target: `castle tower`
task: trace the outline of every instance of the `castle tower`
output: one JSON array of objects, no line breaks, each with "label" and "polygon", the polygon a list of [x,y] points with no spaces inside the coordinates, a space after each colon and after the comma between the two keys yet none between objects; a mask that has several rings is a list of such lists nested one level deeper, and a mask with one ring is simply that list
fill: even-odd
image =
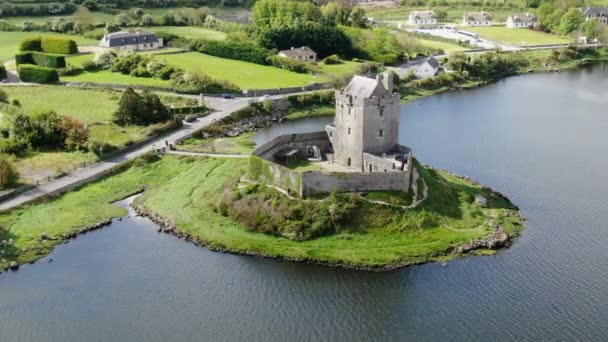
[{"label": "castle tower", "polygon": [[353,168],[364,172],[364,154],[380,155],[394,151],[398,144],[399,130],[399,95],[393,93],[393,75],[389,73],[381,73],[374,79],[355,75],[343,91],[336,91],[336,113],[334,125],[328,125],[326,129],[334,151],[334,159],[336,163]]}]

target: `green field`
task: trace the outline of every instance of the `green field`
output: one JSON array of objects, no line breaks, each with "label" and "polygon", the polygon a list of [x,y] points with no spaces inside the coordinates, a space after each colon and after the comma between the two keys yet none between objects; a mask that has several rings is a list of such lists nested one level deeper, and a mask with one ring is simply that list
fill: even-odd
[{"label": "green field", "polygon": [[171,85],[170,81],[153,78],[134,77],[116,72],[112,72],[107,70],[102,70],[100,71],[93,71],[91,72],[87,71],[74,76],[61,76],[60,79],[64,82],[86,82],[95,83],[118,84],[133,85],[157,87],[170,89]]},{"label": "green field", "polygon": [[19,45],[23,39],[39,36],[59,36],[73,39],[80,45],[96,45],[98,42],[94,40],[85,38],[81,36],[46,32],[10,32],[0,31],[0,61],[7,61],[13,59],[16,52],[18,52]]},{"label": "green field", "polygon": [[[503,216],[505,203],[497,199],[489,201],[492,209],[483,209],[472,203],[471,194],[486,192],[472,184],[445,174],[427,171],[423,175],[432,189],[427,203],[416,209],[400,209],[368,203],[364,204],[351,225],[342,227],[340,231],[321,237],[299,242],[243,229],[240,223],[229,217],[220,215],[215,209],[222,197],[228,183],[234,184],[244,172],[247,162],[241,159],[203,158],[182,158],[167,156],[158,161],[146,163],[141,160],[133,162],[134,166],[120,173],[43,203],[29,205],[0,214],[0,228],[8,230],[0,234],[0,239],[14,239],[15,245],[8,248],[5,265],[0,260],[0,269],[13,260],[23,263],[45,256],[61,241],[60,234],[76,232],[86,226],[111,218],[125,215],[127,211],[110,203],[145,189],[145,194],[135,202],[174,222],[181,231],[196,237],[212,247],[237,252],[252,252],[268,256],[365,266],[405,265],[445,258],[453,247],[490,234],[492,229],[484,222],[490,212],[497,216],[496,220],[512,233],[518,231],[519,219]],[[39,240],[42,232],[59,240]]]},{"label": "green field", "polygon": [[571,39],[547,33],[526,29],[512,29],[502,26],[493,26],[491,27],[463,27],[464,30],[474,32],[487,39],[501,43],[522,46],[553,44],[567,44],[572,42]]},{"label": "green field", "polygon": [[467,48],[456,44],[448,43],[439,41],[423,39],[418,39],[418,40],[423,46],[435,49],[439,49],[444,51],[445,54],[467,50]]},{"label": "green field", "polygon": [[250,154],[253,150],[255,146],[254,142],[249,139],[255,134],[253,133],[247,133],[236,137],[214,138],[191,138],[186,140],[181,144],[176,146],[178,150],[207,153],[232,154]]},{"label": "green field", "polygon": [[146,29],[155,33],[160,32],[165,32],[174,34],[183,37],[190,39],[220,40],[225,40],[227,35],[226,33],[209,29],[197,27],[184,27],[162,26],[157,26],[155,27],[147,27]]},{"label": "green field", "polygon": [[361,66],[361,63],[359,63],[348,61],[344,61],[339,64],[330,64],[318,63],[321,69],[321,73],[331,74],[336,76],[349,77],[354,75],[358,70]]},{"label": "green field", "polygon": [[197,70],[213,78],[220,80],[226,80],[231,82],[242,89],[263,89],[302,86],[312,82],[323,82],[325,79],[320,79],[308,74],[300,74],[268,66],[261,65],[235,60],[220,58],[196,52],[189,52],[180,54],[156,56],[158,60],[165,61],[166,63],[178,66],[186,70]]}]

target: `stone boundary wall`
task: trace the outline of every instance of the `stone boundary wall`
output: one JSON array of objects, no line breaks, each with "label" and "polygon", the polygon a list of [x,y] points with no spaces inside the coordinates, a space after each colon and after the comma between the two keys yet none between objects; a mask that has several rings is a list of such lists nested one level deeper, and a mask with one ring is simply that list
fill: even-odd
[{"label": "stone boundary wall", "polygon": [[321,90],[333,88],[333,84],[325,83],[318,84],[316,83],[303,86],[295,87],[280,88],[268,89],[257,89],[243,90],[242,92],[243,96],[252,97],[267,95],[279,95],[298,92],[304,92],[308,91]]},{"label": "stone boundary wall", "polygon": [[328,193],[333,191],[348,192],[358,192],[374,190],[398,190],[408,192],[410,184],[411,170],[405,172],[393,172],[389,173],[379,172],[368,173],[364,172],[333,173],[318,171],[306,171],[301,174],[301,180],[300,195],[304,197],[320,193]]},{"label": "stone boundary wall", "polygon": [[316,132],[284,135],[276,137],[265,143],[257,147],[252,153],[252,155],[260,157],[267,160],[272,161],[272,156],[278,151],[283,149],[294,148],[299,150],[304,153],[303,157],[307,157],[305,156],[307,146],[315,145],[319,146],[321,150],[329,150],[331,146],[329,139],[325,131]]}]

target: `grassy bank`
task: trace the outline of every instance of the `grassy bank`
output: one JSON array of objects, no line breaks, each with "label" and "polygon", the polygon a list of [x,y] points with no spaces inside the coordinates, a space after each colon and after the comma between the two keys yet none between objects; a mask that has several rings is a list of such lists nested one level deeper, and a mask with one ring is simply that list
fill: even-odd
[{"label": "grassy bank", "polygon": [[567,37],[563,37],[556,35],[539,31],[528,29],[513,29],[502,26],[492,26],[490,27],[462,27],[463,30],[469,31],[477,33],[482,37],[487,39],[501,43],[519,46],[541,45],[558,44],[567,44],[572,43],[572,39]]},{"label": "grassy bank", "polygon": [[[246,229],[240,222],[217,212],[217,206],[225,192],[235,184],[245,171],[247,160],[210,158],[183,158],[167,156],[158,161],[145,162],[141,159],[131,162],[132,166],[116,174],[59,197],[0,213],[0,233],[4,240],[12,239],[15,243],[5,249],[0,264],[2,269],[12,261],[26,263],[47,255],[56,245],[62,242],[62,234],[78,233],[83,227],[126,214],[125,210],[110,203],[145,189],[144,194],[137,200],[138,204],[176,224],[180,231],[198,239],[211,247],[241,253],[254,254],[298,260],[363,267],[380,267],[390,265],[405,265],[442,259],[452,256],[450,250],[471,240],[487,237],[494,230],[485,222],[490,220],[503,226],[513,235],[521,228],[519,219],[511,215],[513,211],[507,201],[474,184],[438,171],[425,170],[421,172],[430,189],[429,198],[419,207],[407,210],[374,204],[357,198],[358,207],[350,221],[339,230],[314,239],[299,242]],[[482,208],[473,203],[473,196],[479,192],[490,198],[489,209]],[[275,193],[275,201],[291,206],[301,206],[300,200],[290,200]],[[48,240],[39,239],[43,233],[49,236]]]}]

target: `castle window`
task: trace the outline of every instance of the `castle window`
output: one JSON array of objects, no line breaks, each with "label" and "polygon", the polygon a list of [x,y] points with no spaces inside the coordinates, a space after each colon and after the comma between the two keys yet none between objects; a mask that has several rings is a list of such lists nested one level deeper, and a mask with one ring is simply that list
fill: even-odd
[{"label": "castle window", "polygon": [[348,157],[347,162],[347,166],[351,166],[351,157]]},{"label": "castle window", "polygon": [[383,129],[379,129],[379,137],[383,137]]},{"label": "castle window", "polygon": [[332,132],[330,131],[329,133],[329,137],[332,137]]},{"label": "castle window", "polygon": [[352,134],[351,133],[351,129],[349,126],[348,131],[348,135]]},{"label": "castle window", "polygon": [[379,111],[379,116],[382,117],[384,113],[384,107],[381,107]]},{"label": "castle window", "polygon": [[371,164],[369,164],[369,172],[373,172],[373,165]]}]

